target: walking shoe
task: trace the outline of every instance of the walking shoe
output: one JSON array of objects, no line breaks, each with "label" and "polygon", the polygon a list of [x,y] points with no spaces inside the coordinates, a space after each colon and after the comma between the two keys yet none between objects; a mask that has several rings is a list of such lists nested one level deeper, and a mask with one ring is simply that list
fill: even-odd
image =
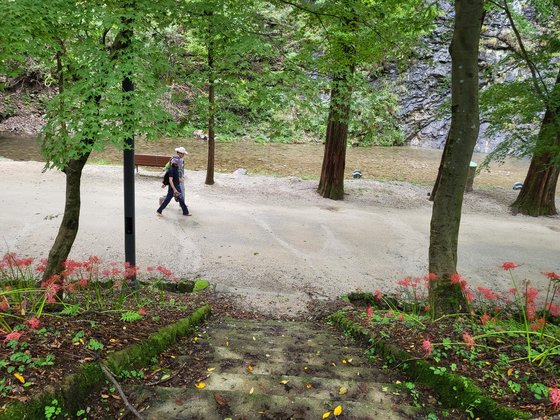
[{"label": "walking shoe", "polygon": [[157,211],[156,212],[159,217],[162,217],[163,216],[161,212]]}]

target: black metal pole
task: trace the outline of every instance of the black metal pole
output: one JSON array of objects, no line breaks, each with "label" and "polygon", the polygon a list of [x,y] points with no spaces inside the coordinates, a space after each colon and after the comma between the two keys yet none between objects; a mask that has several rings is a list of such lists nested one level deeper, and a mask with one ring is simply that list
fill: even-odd
[{"label": "black metal pole", "polygon": [[[134,135],[125,139],[125,146],[123,154],[123,164],[124,172],[123,176],[124,184],[124,216],[125,238],[125,262],[132,267],[136,267],[135,238],[135,190],[134,167]],[[129,76],[125,76],[122,82],[122,89],[125,101],[129,100],[130,92],[133,92],[134,86]],[[123,50],[130,48],[132,33],[132,28],[125,30]],[[129,277],[132,287],[137,288],[137,283],[136,274]]]}]

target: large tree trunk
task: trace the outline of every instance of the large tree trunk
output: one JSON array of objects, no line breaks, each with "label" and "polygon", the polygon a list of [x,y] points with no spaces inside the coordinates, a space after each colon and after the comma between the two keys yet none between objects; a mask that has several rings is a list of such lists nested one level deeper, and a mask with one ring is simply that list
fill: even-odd
[{"label": "large tree trunk", "polygon": [[437,176],[431,193],[430,196],[429,201],[434,201],[437,191],[441,177],[443,169],[443,165],[446,159],[446,156],[449,149],[448,148],[449,133],[448,133],[442,154]]},{"label": "large tree trunk", "polygon": [[355,67],[351,66],[346,73],[333,79],[331,92],[330,107],[327,123],[326,140],[321,174],[318,191],[321,196],[335,200],[339,200],[343,199],[344,193],[344,182],[345,159],[348,130],[348,126],[350,111],[350,104],[352,92],[351,87],[351,81]]},{"label": "large tree trunk", "polygon": [[210,185],[214,185],[214,173],[215,151],[215,133],[214,129],[215,125],[215,91],[214,68],[214,42],[212,38],[212,14],[210,11],[209,18],[209,29],[208,33],[209,37],[208,46],[208,65],[209,71],[208,106],[208,148],[207,171],[205,184]]},{"label": "large tree trunk", "polygon": [[452,92],[451,125],[447,143],[448,150],[444,155],[445,159],[442,163],[442,169],[435,196],[430,229],[429,272],[437,274],[438,279],[433,282],[430,289],[430,297],[435,315],[459,312],[466,308],[466,300],[459,284],[451,284],[451,275],[456,274],[457,260],[457,246],[463,197],[467,178],[468,169],[479,132],[479,111],[478,94],[479,90],[478,67],[478,59],[480,32],[484,15],[483,0],[455,0],[455,20],[453,37],[450,48],[452,63]]},{"label": "large tree trunk", "polygon": [[66,177],[66,194],[64,214],[56,239],[49,253],[47,265],[43,275],[43,281],[49,278],[53,275],[61,273],[64,269],[64,262],[67,258],[69,254],[78,231],[81,200],[80,199],[80,190],[82,170],[89,156],[89,152],[78,159],[70,161],[64,170]]},{"label": "large tree trunk", "polygon": [[558,151],[560,147],[560,107],[558,103],[560,95],[560,71],[553,90],[551,105],[547,107],[542,123],[534,154],[522,188],[517,198],[511,207],[515,211],[532,216],[551,215],[557,214],[555,203],[555,194],[560,171],[560,166],[558,162]]}]

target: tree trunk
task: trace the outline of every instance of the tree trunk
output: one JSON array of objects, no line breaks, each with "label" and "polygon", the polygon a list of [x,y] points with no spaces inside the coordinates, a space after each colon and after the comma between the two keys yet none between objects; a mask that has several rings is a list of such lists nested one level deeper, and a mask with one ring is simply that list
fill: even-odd
[{"label": "tree trunk", "polygon": [[47,265],[43,275],[43,281],[49,278],[53,275],[61,273],[64,269],[64,262],[67,258],[69,254],[78,231],[81,200],[80,199],[80,187],[82,170],[89,156],[89,152],[78,159],[70,161],[64,170],[66,177],[66,193],[64,215],[55,241],[49,253]]},{"label": "tree trunk", "polygon": [[479,101],[478,57],[480,33],[484,15],[483,0],[455,0],[455,20],[453,37],[450,48],[452,63],[452,76],[451,80],[452,90],[451,126],[447,142],[448,151],[444,155],[441,174],[435,195],[430,230],[429,271],[439,277],[430,286],[430,297],[435,315],[459,312],[465,310],[467,302],[459,284],[452,284],[450,278],[456,273],[457,261],[457,246],[463,197],[466,185],[468,168],[479,132]]},{"label": "tree trunk", "polygon": [[560,106],[556,98],[560,97],[560,71],[552,93],[552,100],[547,107],[542,123],[533,157],[522,188],[517,198],[511,207],[515,211],[531,216],[552,215],[557,214],[555,203],[556,188],[560,172],[560,167],[558,163],[558,150],[560,150]]},{"label": "tree trunk", "polygon": [[445,142],[444,148],[441,159],[440,164],[438,169],[438,173],[432,191],[430,195],[429,201],[434,201],[436,195],[440,180],[444,163],[446,159],[446,155],[448,151],[448,150],[449,131]]},{"label": "tree trunk", "polygon": [[318,190],[322,197],[337,200],[343,199],[344,193],[344,181],[345,159],[348,130],[348,126],[350,111],[350,104],[352,92],[351,81],[354,71],[354,66],[351,66],[346,73],[333,79],[333,85],[331,91],[330,108],[327,123],[326,140],[320,180]]},{"label": "tree trunk", "polygon": [[215,133],[214,129],[215,123],[215,91],[214,68],[214,42],[212,38],[212,11],[209,14],[209,24],[208,37],[209,35],[208,48],[209,85],[208,92],[208,150],[207,171],[205,183],[207,185],[213,185],[214,183],[215,142]]}]

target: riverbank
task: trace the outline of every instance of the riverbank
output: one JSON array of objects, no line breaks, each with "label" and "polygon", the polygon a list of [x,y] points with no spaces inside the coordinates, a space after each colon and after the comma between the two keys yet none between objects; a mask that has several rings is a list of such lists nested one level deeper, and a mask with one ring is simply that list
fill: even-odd
[{"label": "riverbank", "polygon": [[[294,176],[306,179],[319,179],[324,150],[323,145],[305,144],[261,144],[245,141],[231,143],[217,143],[216,148],[215,172],[230,173],[239,168],[246,168],[250,174],[263,174],[288,177]],[[350,179],[353,169],[360,169],[364,179],[383,181],[398,181],[430,186],[434,183],[441,158],[441,150],[403,146],[401,147],[381,147],[351,148],[347,150],[346,167],[346,177]],[[136,152],[171,155],[178,145],[184,146],[189,152],[186,158],[187,168],[193,170],[206,170],[207,154],[207,143],[197,138],[177,139],[163,138],[156,142],[136,141]],[[498,187],[509,191],[515,182],[523,182],[529,165],[529,160],[507,159],[503,165],[492,164],[489,172],[484,170],[475,178],[475,188],[485,190],[491,187]],[[5,136],[0,135],[0,155],[15,160],[43,160],[36,137],[26,136]],[[100,153],[94,152],[88,161],[92,164],[120,164],[122,160],[122,152],[113,148],[108,148]],[[475,153],[473,159],[480,164],[487,155]]]}]

